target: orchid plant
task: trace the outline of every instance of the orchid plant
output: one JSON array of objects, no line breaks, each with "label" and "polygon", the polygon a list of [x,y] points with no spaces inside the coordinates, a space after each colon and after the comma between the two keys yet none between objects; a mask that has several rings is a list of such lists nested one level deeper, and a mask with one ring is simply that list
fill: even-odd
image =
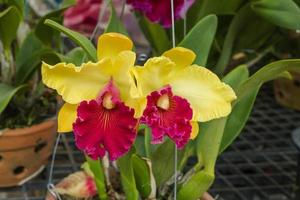
[{"label": "orchid plant", "polygon": [[[189,32],[176,47],[165,50],[158,55],[147,60],[143,66],[137,66],[133,43],[127,35],[126,31],[111,6],[111,17],[105,33],[98,38],[97,50],[89,39],[82,35],[65,27],[54,21],[47,19],[45,24],[63,33],[81,47],[80,58],[71,58],[66,62],[61,62],[54,64],[43,62],[42,67],[42,79],[45,85],[57,91],[65,102],[58,114],[58,133],[73,132],[76,146],[86,155],[88,169],[94,177],[98,192],[98,199],[163,199],[174,198],[182,200],[187,199],[200,199],[213,183],[215,173],[215,165],[218,157],[234,140],[240,133],[248,118],[261,85],[266,82],[280,77],[291,78],[288,70],[300,70],[300,59],[294,59],[277,61],[264,66],[250,77],[247,65],[241,65],[223,76],[219,76],[205,67],[214,36],[216,29],[218,18],[214,15],[209,15],[199,21]],[[113,182],[114,177],[119,177],[122,186],[121,191]],[[197,161],[186,170],[187,160],[192,157]],[[163,23],[168,27],[168,20],[154,18]],[[142,8],[139,4],[130,1],[135,6]],[[172,187],[176,181],[178,187]],[[83,58],[89,58],[86,63]],[[178,157],[173,156],[178,153]],[[198,33],[207,33],[202,35]],[[113,176],[111,171],[115,172]]]}]

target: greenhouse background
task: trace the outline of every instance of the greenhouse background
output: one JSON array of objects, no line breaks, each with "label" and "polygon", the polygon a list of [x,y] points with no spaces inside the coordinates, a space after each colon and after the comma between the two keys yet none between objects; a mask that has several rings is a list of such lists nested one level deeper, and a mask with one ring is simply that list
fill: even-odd
[{"label": "greenhouse background", "polygon": [[143,199],[248,200],[300,200],[300,1],[296,0],[47,0],[0,0],[0,200],[126,199],[133,200]]}]

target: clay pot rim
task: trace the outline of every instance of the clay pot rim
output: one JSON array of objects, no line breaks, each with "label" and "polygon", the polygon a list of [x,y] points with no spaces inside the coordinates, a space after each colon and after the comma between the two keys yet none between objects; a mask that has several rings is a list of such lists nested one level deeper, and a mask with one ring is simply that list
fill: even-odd
[{"label": "clay pot rim", "polygon": [[13,129],[4,129],[0,130],[0,138],[1,136],[10,137],[17,137],[19,136],[30,135],[36,132],[38,132],[42,130],[47,129],[55,125],[56,121],[56,117],[52,117],[54,118],[50,118],[43,121],[41,123],[26,127]]}]

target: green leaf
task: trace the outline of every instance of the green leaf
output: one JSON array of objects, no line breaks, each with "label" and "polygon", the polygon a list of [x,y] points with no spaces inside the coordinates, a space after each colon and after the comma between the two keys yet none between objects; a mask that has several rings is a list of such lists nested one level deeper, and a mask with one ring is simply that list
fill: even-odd
[{"label": "green leaf", "polygon": [[296,70],[300,70],[300,59],[289,59],[285,60],[282,60],[271,63],[263,67],[258,71],[254,74],[245,82],[237,89],[236,93],[239,99],[240,98],[249,94],[249,91],[254,90],[258,87],[259,87],[264,83],[271,80],[275,79],[280,76],[286,71]]},{"label": "green leaf", "polygon": [[98,196],[100,200],[107,200],[108,198],[106,193],[105,176],[104,171],[102,167],[101,162],[100,160],[93,160],[87,156],[86,155],[86,159],[89,166],[89,171],[90,169],[94,176],[94,178],[98,192]]},{"label": "green leaf", "polygon": [[135,179],[137,188],[142,198],[145,199],[150,198],[148,199],[155,198],[156,188],[154,177],[153,178],[152,172],[151,161],[147,159],[142,158],[137,155],[132,155],[132,163],[134,174]]},{"label": "green leaf", "polygon": [[231,114],[227,117],[227,120],[221,144],[219,151],[221,153],[236,139],[241,132],[245,125],[249,117],[256,99],[257,94],[259,90],[259,86],[256,90],[251,91],[250,90],[248,95],[246,98],[242,98],[233,106]]},{"label": "green leaf", "polygon": [[146,17],[136,14],[139,24],[145,36],[150,43],[155,55],[160,55],[164,52],[168,50],[171,46],[171,44],[168,36],[165,29],[160,26],[159,24],[150,22]]},{"label": "green leaf", "polygon": [[204,171],[209,174],[214,174],[215,163],[218,155],[219,154],[219,150],[222,139],[225,126],[226,122],[226,118],[220,118],[211,121],[200,124],[201,128],[201,133],[197,138],[197,151],[198,159],[204,166]]},{"label": "green leaf", "polygon": [[187,24],[191,27],[204,17],[210,14],[221,15],[231,15],[235,14],[236,11],[244,1],[245,0],[197,0],[190,9],[188,13],[188,17],[187,18],[189,23]]},{"label": "green leaf", "polygon": [[246,4],[245,6],[240,9],[231,22],[227,33],[225,39],[222,49],[221,55],[219,59],[215,69],[214,72],[218,74],[218,75],[222,75],[224,71],[230,60],[235,41],[239,33],[242,32],[243,28],[248,25],[247,24],[248,20],[253,16],[253,12],[251,9],[249,4]]},{"label": "green leaf", "polygon": [[235,101],[233,109],[231,113],[227,118],[227,122],[225,128],[224,134],[220,148],[220,152],[224,151],[238,136],[241,132],[248,119],[250,114],[258,92],[263,83],[277,78],[282,76],[286,71],[295,70],[300,70],[300,59],[293,59],[291,60],[283,60],[271,63],[263,67],[253,75],[245,81],[238,87],[236,89],[237,100]]},{"label": "green leaf", "polygon": [[[276,29],[276,26],[269,22],[264,20],[260,17],[257,15],[252,15],[252,16],[248,21],[246,26],[244,26],[243,31],[240,32],[236,38],[234,46],[233,53],[243,50],[248,49],[253,49],[255,50],[261,48],[264,44],[269,45],[270,45],[270,38],[275,35],[274,34]],[[260,27],[259,29],[256,27]]]},{"label": "green leaf", "polygon": [[63,17],[62,15],[64,10],[65,12],[66,8],[60,8],[60,9],[53,11],[45,15],[39,20],[37,25],[35,31],[36,36],[46,45],[51,46],[51,42],[52,43],[54,38],[58,39],[59,31],[56,30],[44,24],[44,23],[46,19],[50,19],[58,23],[62,23],[63,19]]},{"label": "green leaf", "polygon": [[205,67],[211,46],[213,42],[217,27],[218,21],[216,16],[214,15],[208,15],[197,23],[178,46],[180,46],[188,48],[192,50],[196,53],[197,56],[194,62],[196,64],[198,64]]},{"label": "green leaf", "polygon": [[[164,143],[160,144],[157,148],[153,153],[151,157],[152,164],[153,168],[153,174],[155,178],[158,187],[162,185],[172,177],[174,173],[174,164],[175,146],[174,142],[169,139],[167,139]],[[178,151],[178,166],[179,168],[181,162],[182,156],[184,152],[183,150],[179,150],[175,149]]]},{"label": "green leaf", "polygon": [[49,48],[45,48],[41,42],[36,37],[33,33],[30,33],[25,39],[21,46],[19,51],[16,57],[16,77],[15,81],[17,85],[23,84],[23,83],[29,79],[31,74],[41,65],[41,61],[43,60],[48,63],[50,64],[54,64],[61,61],[60,56],[51,49]]},{"label": "green leaf", "polygon": [[14,6],[10,6],[10,7],[0,13],[0,40],[2,41],[4,49],[7,51],[9,51],[11,43],[16,37],[18,27],[21,20],[22,19],[20,11]]},{"label": "green leaf", "polygon": [[76,66],[80,66],[82,63],[88,61],[84,58],[86,58],[86,54],[85,53],[82,49],[83,48],[77,47],[75,48],[70,51],[64,56],[62,56],[62,61],[68,63],[72,63],[76,65]]},{"label": "green leaf", "polygon": [[21,66],[25,63],[32,54],[36,52],[41,50],[43,47],[43,45],[40,40],[39,40],[32,32],[28,34],[21,45],[19,50],[16,56],[16,70],[18,71],[20,67]]},{"label": "green leaf", "polygon": [[25,4],[24,5],[24,0],[0,0],[0,4],[7,4],[11,6],[14,6],[18,8],[22,16],[23,16],[24,12]]},{"label": "green leaf", "polygon": [[125,28],[120,20],[117,15],[115,9],[111,0],[110,0],[110,4],[111,12],[110,18],[107,26],[105,30],[106,34],[108,32],[114,32],[121,33],[127,35],[128,35],[128,34]]},{"label": "green leaf", "polygon": [[221,80],[231,86],[235,91],[244,81],[248,79],[249,75],[249,71],[247,65],[240,65],[228,73],[228,74]]},{"label": "green leaf", "polygon": [[50,12],[45,15],[39,19],[38,23],[35,29],[35,33],[38,38],[45,44],[49,46],[50,46],[54,39],[57,40],[58,40],[59,31],[56,30],[44,24],[44,23],[46,19],[50,19],[58,23],[62,23],[63,19],[63,12],[67,9],[75,4],[77,2],[74,0],[64,0],[61,7],[58,9]]},{"label": "green leaf", "polygon": [[78,45],[83,48],[83,49],[87,54],[89,59],[91,59],[91,61],[96,62],[97,60],[97,52],[94,46],[90,40],[84,36],[77,32],[71,30],[61,25],[54,21],[47,19],[45,22],[45,24],[65,34]]},{"label": "green leaf", "polygon": [[18,91],[26,86],[27,85],[21,85],[17,87],[13,87],[13,86],[2,83],[0,83],[0,114],[1,114],[8,104],[12,98]]},{"label": "green leaf", "polygon": [[121,177],[122,186],[126,196],[126,199],[134,200],[138,200],[139,199],[139,195],[137,189],[134,175],[132,161],[133,150],[131,149],[128,153],[117,160],[117,164],[120,171]]},{"label": "green leaf", "polygon": [[[219,152],[221,152],[231,143],[232,143],[235,138],[235,135],[239,133],[243,128],[249,116],[251,111],[258,91],[256,91],[248,98],[246,98],[242,100],[233,106],[231,114],[227,117],[227,119],[220,148]],[[249,77],[249,71],[246,65],[241,65],[233,70],[224,77],[222,81],[223,81],[228,84],[236,91],[240,85],[246,81]]]},{"label": "green leaf", "polygon": [[210,187],[212,184],[214,180],[214,176],[205,172],[206,171],[198,171],[188,180],[183,184],[178,193],[178,195],[177,199],[180,200],[196,200],[200,198]]},{"label": "green leaf", "polygon": [[292,0],[254,0],[256,1],[252,1],[251,8],[258,14],[265,19],[276,25],[286,28],[295,30],[300,29],[300,9],[296,3]]}]

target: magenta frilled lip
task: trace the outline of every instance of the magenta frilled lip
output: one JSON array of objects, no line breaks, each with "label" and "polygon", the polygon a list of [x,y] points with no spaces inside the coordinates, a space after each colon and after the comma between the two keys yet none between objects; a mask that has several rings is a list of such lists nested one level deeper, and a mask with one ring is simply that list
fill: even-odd
[{"label": "magenta frilled lip", "polygon": [[[134,118],[134,110],[126,106],[120,99],[118,90],[111,80],[110,83],[105,87],[100,95],[94,100],[81,102],[77,110],[77,118],[73,126],[76,144],[78,148],[86,153],[90,157],[95,160],[104,156],[106,152],[108,153],[110,160],[115,160],[127,153],[133,144],[136,136],[138,120]],[[111,104],[106,105],[104,101],[109,101]],[[108,106],[113,105],[112,108]]]},{"label": "magenta frilled lip", "polygon": [[[139,11],[145,15],[151,21],[155,23],[161,23],[165,28],[169,28],[171,25],[171,0],[127,0],[127,3],[131,5],[135,9]],[[186,13],[189,8],[194,2],[194,0],[174,0],[174,14],[175,20],[179,19],[184,17]]]},{"label": "magenta frilled lip", "polygon": [[[192,118],[192,110],[187,100],[179,96],[173,95],[171,87],[168,86],[160,90],[152,92],[147,98],[147,105],[140,122],[147,124],[152,130],[152,143],[155,144],[163,142],[164,136],[168,136],[169,138],[173,140],[178,148],[183,148],[188,141],[189,140],[192,129],[190,122]],[[163,101],[161,105],[166,107],[162,108],[158,105],[162,98],[164,98],[168,101],[165,106]]]}]

